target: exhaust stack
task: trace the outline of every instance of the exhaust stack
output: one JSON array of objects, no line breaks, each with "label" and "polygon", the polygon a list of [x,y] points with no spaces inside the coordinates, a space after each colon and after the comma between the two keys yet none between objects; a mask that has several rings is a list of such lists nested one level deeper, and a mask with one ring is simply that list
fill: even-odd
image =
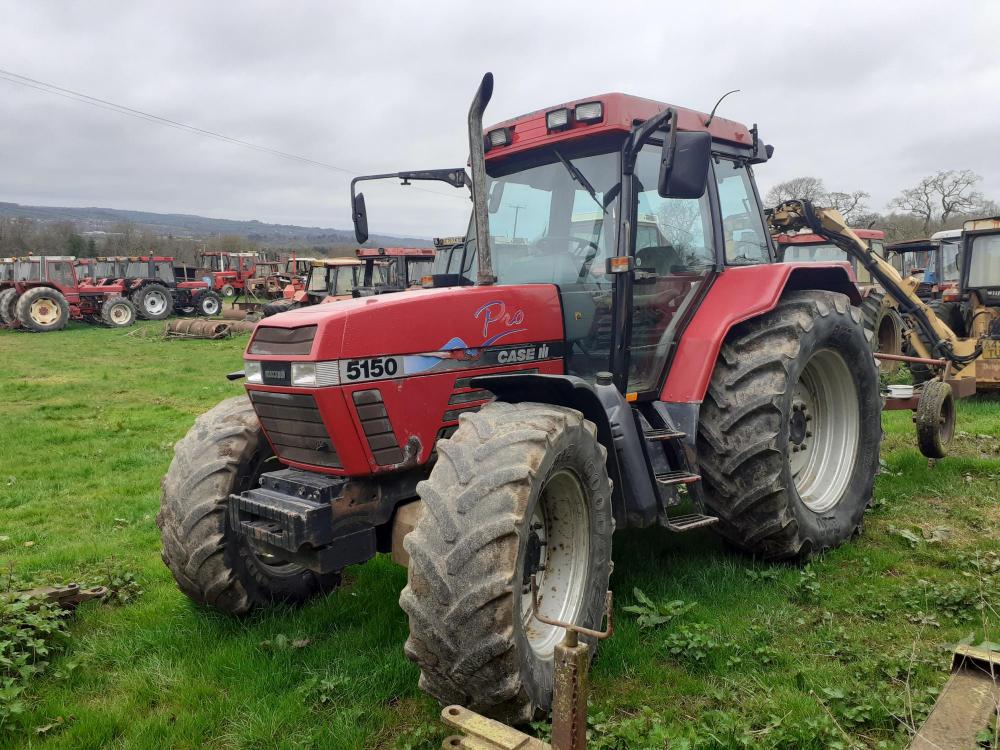
[{"label": "exhaust stack", "polygon": [[493,272],[489,230],[489,220],[486,189],[485,157],[483,127],[483,114],[492,96],[493,88],[493,75],[488,71],[484,76],[470,107],[468,118],[468,126],[474,209],[474,222],[476,234],[478,261],[477,285],[492,285],[497,281]]}]

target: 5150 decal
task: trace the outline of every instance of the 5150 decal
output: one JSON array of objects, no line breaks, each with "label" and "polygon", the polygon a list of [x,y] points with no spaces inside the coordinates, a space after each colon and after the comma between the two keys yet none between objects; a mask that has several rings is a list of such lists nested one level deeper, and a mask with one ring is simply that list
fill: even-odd
[{"label": "5150 decal", "polygon": [[388,356],[363,359],[349,359],[341,362],[341,380],[347,382],[358,382],[403,375],[402,358]]}]

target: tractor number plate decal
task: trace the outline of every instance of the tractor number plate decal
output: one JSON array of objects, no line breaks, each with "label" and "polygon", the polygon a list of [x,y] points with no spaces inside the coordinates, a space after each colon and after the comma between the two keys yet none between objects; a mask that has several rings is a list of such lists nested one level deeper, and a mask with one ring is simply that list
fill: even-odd
[{"label": "tractor number plate decal", "polygon": [[341,382],[359,382],[404,376],[403,357],[394,356],[358,359],[348,359],[340,362],[341,375]]},{"label": "tractor number plate decal", "polygon": [[268,361],[263,364],[262,373],[264,385],[286,386],[290,385],[290,362]]}]

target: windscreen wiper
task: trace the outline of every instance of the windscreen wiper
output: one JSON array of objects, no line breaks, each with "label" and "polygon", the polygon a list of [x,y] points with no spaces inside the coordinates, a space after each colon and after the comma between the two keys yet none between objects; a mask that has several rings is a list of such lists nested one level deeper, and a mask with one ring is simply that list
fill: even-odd
[{"label": "windscreen wiper", "polygon": [[580,184],[588,193],[597,205],[601,208],[603,213],[606,213],[606,208],[603,203],[597,196],[596,190],[579,169],[571,162],[567,159],[557,150],[553,148],[553,152],[569,173],[573,180]]}]

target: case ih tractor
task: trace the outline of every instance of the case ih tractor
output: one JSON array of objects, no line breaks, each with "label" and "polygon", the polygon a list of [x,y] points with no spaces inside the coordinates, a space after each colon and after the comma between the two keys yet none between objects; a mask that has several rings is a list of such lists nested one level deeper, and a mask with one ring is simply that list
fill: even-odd
[{"label": "case ih tractor", "polygon": [[[845,264],[777,263],[751,170],[772,155],[753,127],[631,95],[609,94],[553,106],[482,130],[482,114],[493,90],[487,74],[469,111],[471,180],[463,167],[379,176],[439,180],[473,191],[473,214],[455,271],[428,288],[293,310],[258,323],[245,354],[245,393],[206,412],[176,446],[158,515],[166,562],[182,590],[196,602],[239,615],[273,601],[298,602],[336,589],[343,569],[386,551],[409,568],[400,603],[410,619],[405,653],[421,668],[420,687],[435,697],[516,724],[549,710],[553,688],[553,654],[565,628],[532,618],[531,577],[538,581],[540,617],[596,630],[604,612],[616,530],[659,524],[677,534],[709,525],[737,546],[766,559],[799,559],[838,545],[857,531],[872,494],[881,436],[878,371],[861,323],[860,296]],[[646,245],[637,232],[637,215],[658,215],[667,239]],[[596,210],[604,216],[585,237],[571,231],[573,213]],[[354,194],[353,211],[358,242],[368,237],[364,195]]]},{"label": "case ih tractor", "polygon": [[136,317],[136,308],[123,294],[122,284],[94,285],[80,283],[76,275],[75,258],[71,256],[30,256],[16,259],[13,265],[13,282],[0,293],[0,321],[6,326],[33,332],[49,332],[63,329],[70,319],[102,324],[111,327],[124,327],[134,324]]},{"label": "case ih tractor", "polygon": [[258,253],[252,252],[201,252],[201,264],[205,271],[206,281],[210,284],[210,288],[226,298],[232,298],[239,295],[243,291],[246,281],[256,275],[256,263],[262,259]]},{"label": "case ih tractor", "polygon": [[222,303],[220,295],[209,288],[207,283],[201,280],[179,281],[176,277],[173,257],[153,256],[133,256],[126,259],[121,280],[127,294],[137,308],[139,317],[149,320],[163,320],[173,313],[212,316],[221,313]]}]

